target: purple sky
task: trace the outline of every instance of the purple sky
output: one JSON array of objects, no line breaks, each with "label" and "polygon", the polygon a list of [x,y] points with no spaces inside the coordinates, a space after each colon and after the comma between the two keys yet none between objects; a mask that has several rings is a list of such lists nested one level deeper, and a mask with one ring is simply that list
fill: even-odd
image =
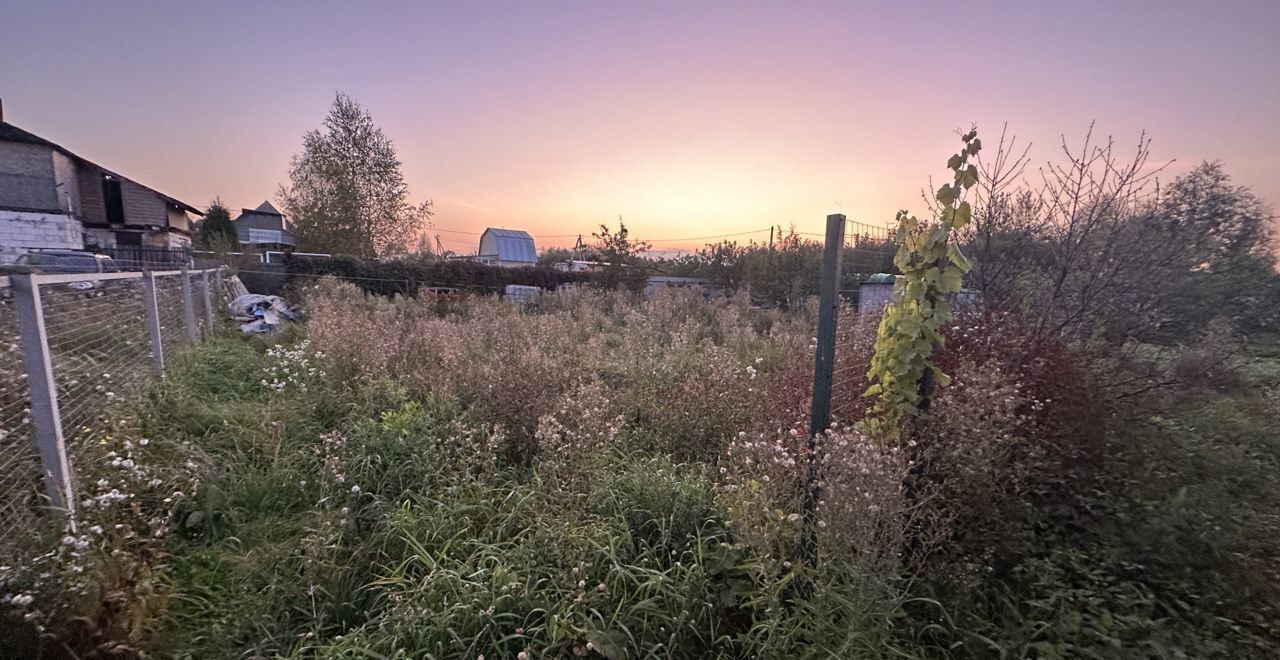
[{"label": "purple sky", "polygon": [[[637,237],[667,239],[745,232],[780,223],[817,233],[827,212],[843,212],[863,222],[886,225],[900,206],[920,211],[919,191],[957,145],[955,131],[975,121],[990,146],[1004,122],[1032,147],[1037,162],[1056,156],[1060,132],[1077,140],[1095,119],[1098,133],[1130,146],[1144,128],[1153,137],[1153,160],[1177,159],[1173,175],[1205,159],[1223,159],[1234,178],[1276,205],[1280,194],[1280,0],[945,3],[705,2],[398,2],[82,2],[7,0],[0,14],[0,92],[7,120],[198,207],[217,195],[235,209],[273,198],[304,132],[319,125],[337,89],[359,100],[396,143],[414,198],[436,200],[435,224],[449,249],[470,251],[475,237],[442,230],[479,231],[487,225],[526,228],[536,235],[585,233],[622,215]],[[663,241],[655,247],[696,246],[698,241]],[[572,242],[548,237],[539,246]]]}]

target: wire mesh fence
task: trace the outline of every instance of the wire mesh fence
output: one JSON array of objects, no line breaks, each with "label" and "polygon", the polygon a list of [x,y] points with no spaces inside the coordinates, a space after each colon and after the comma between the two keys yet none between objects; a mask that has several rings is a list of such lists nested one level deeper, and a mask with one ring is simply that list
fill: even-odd
[{"label": "wire mesh fence", "polygon": [[73,448],[97,427],[101,415],[107,414],[118,399],[129,397],[142,389],[150,380],[152,363],[142,301],[141,277],[97,282],[91,290],[79,290],[69,285],[52,284],[41,287],[41,299],[48,347],[56,386],[64,438],[68,446]]},{"label": "wire mesh fence", "polygon": [[166,364],[190,344],[189,332],[184,322],[184,303],[181,273],[155,274],[155,292],[164,357]]},{"label": "wire mesh fence", "polygon": [[169,360],[212,331],[217,310],[228,301],[220,272],[168,272],[68,275],[19,275],[0,279],[0,533],[0,544],[11,543],[39,520],[41,508],[63,509],[74,520],[75,495],[74,464],[75,450],[105,426],[103,422],[146,389]]},{"label": "wire mesh fence", "polygon": [[[28,525],[34,519],[40,486],[40,461],[32,427],[29,395],[27,387],[12,291],[7,278],[0,277],[0,528],[9,529]],[[10,535],[0,535],[0,544],[17,540]]]}]

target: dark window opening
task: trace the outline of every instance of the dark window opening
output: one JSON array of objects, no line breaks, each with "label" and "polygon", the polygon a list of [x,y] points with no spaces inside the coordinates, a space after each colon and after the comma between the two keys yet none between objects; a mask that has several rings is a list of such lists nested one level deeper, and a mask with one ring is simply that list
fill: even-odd
[{"label": "dark window opening", "polygon": [[116,232],[116,241],[118,246],[142,246],[142,237],[141,233],[133,232]]},{"label": "dark window opening", "polygon": [[103,195],[106,218],[109,224],[124,224],[124,215],[122,199],[121,185],[119,180],[106,175],[103,180]]}]

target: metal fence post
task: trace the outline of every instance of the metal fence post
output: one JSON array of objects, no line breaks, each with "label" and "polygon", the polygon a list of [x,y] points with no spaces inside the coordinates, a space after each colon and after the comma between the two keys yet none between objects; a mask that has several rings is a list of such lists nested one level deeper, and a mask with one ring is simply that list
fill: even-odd
[{"label": "metal fence post", "polygon": [[31,402],[30,410],[43,469],[46,489],[52,506],[65,511],[73,532],[75,528],[75,501],[71,470],[64,439],[56,387],[38,282],[29,274],[11,276],[17,322]]},{"label": "metal fence post", "polygon": [[206,338],[212,334],[214,326],[214,322],[213,299],[208,268],[201,271],[201,279],[205,317],[205,336]]},{"label": "metal fence post", "polygon": [[807,445],[807,460],[806,483],[802,512],[804,529],[801,540],[801,555],[810,566],[816,564],[817,537],[816,532],[816,505],[819,498],[818,458],[817,436],[830,428],[830,412],[835,354],[836,330],[839,308],[838,289],[846,219],[843,214],[827,215],[825,245],[819,287],[819,314],[815,360],[812,408]]},{"label": "metal fence post", "polygon": [[183,307],[184,319],[190,343],[195,344],[198,340],[198,331],[194,307],[194,303],[190,271],[184,267],[181,271],[181,284],[183,299]]},{"label": "metal fence post", "polygon": [[142,299],[145,311],[145,321],[147,325],[154,367],[157,373],[163,374],[165,370],[165,360],[154,273],[149,270],[144,272],[141,280],[142,290]]}]

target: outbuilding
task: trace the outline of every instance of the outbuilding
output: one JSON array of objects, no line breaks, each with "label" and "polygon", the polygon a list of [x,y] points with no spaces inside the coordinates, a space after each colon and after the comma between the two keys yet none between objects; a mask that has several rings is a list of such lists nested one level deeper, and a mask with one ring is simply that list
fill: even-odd
[{"label": "outbuilding", "polygon": [[480,238],[478,253],[473,260],[488,264],[506,267],[515,267],[534,266],[537,262],[537,255],[533,237],[527,231],[493,228],[486,228]]}]

